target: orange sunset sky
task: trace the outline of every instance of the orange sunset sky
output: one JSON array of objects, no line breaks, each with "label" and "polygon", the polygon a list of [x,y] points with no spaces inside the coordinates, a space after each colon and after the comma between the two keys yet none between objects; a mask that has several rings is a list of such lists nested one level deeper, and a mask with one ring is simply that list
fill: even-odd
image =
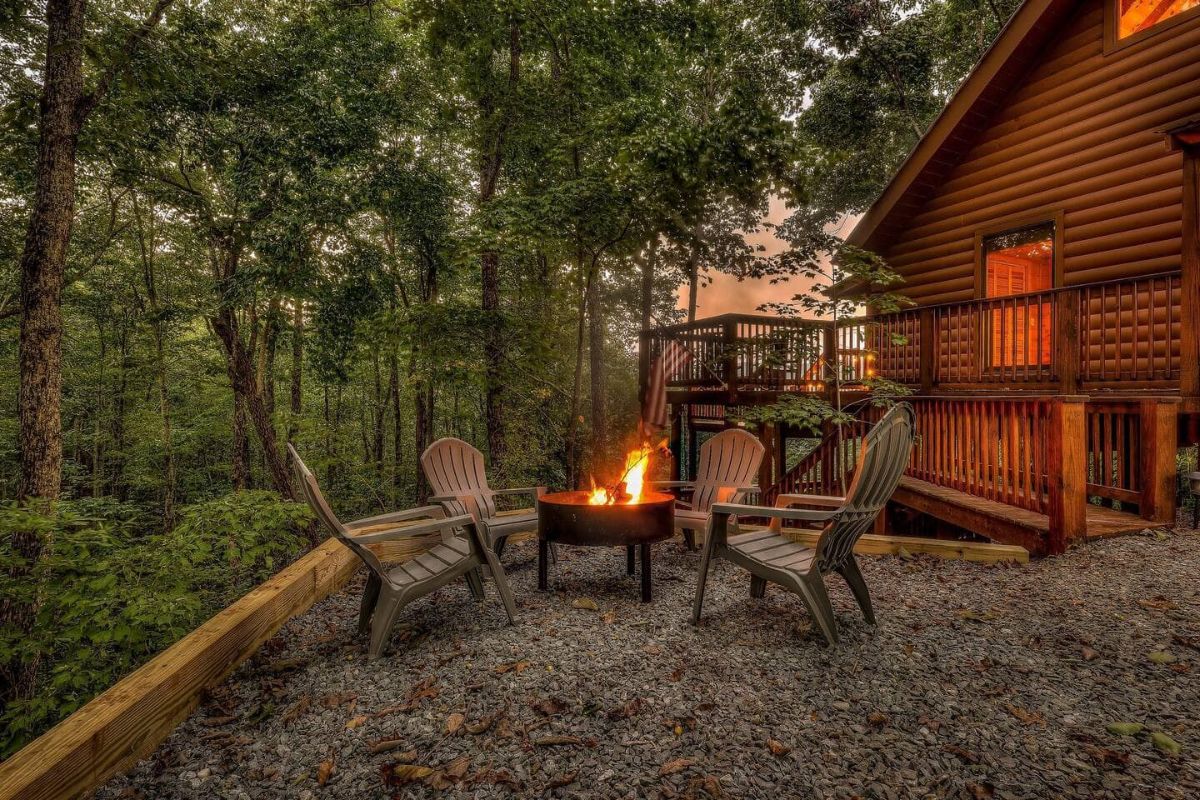
[{"label": "orange sunset sky", "polygon": [[[802,278],[795,278],[773,285],[767,279],[739,281],[736,277],[724,273],[710,272],[707,276],[709,283],[700,288],[698,295],[697,318],[708,317],[728,313],[761,313],[756,310],[761,303],[776,301],[786,301],[809,286],[810,282]],[[761,255],[773,255],[786,249],[788,243],[775,237],[772,230],[767,229],[746,237],[750,242],[761,245],[766,249]],[[774,224],[782,222],[789,214],[783,199],[771,198],[767,221]],[[860,217],[856,215],[845,220],[835,231],[845,237]],[[688,302],[686,285],[681,286],[677,296],[677,306],[686,310]]]}]

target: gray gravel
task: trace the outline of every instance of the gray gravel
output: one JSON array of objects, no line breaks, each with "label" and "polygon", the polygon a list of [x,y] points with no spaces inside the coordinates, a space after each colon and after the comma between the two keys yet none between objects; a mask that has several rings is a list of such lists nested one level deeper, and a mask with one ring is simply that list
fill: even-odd
[{"label": "gray gravel", "polygon": [[[620,550],[566,549],[552,577],[556,593],[538,594],[534,543],[511,546],[505,556],[522,623],[508,628],[491,586],[486,604],[473,603],[464,584],[448,588],[409,607],[386,658],[368,664],[355,627],[359,583],[293,621],[209,698],[152,756],[99,791],[99,798],[556,797],[1180,798],[1200,796],[1200,536],[1181,530],[1093,543],[1060,558],[1017,567],[894,558],[863,558],[880,625],[866,626],[843,584],[832,587],[843,641],[836,651],[822,646],[798,599],[772,586],[762,602],[749,599],[747,574],[720,563],[711,578],[703,626],[687,624],[698,557],[674,542],[656,546],[655,601],[642,606]],[[1140,723],[1145,729],[1131,737],[1108,732],[1111,723]],[[392,750],[373,754],[370,744],[394,739]],[[597,609],[574,607],[586,597]]]}]

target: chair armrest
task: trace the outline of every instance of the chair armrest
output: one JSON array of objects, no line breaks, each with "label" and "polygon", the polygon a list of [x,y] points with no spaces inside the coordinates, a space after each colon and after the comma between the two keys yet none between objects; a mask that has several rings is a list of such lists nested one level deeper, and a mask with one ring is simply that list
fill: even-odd
[{"label": "chair armrest", "polygon": [[803,505],[827,508],[841,508],[846,502],[845,497],[795,494],[780,494],[776,500],[776,508],[785,508],[795,505]]},{"label": "chair armrest", "polygon": [[689,488],[694,486],[694,481],[677,481],[674,480],[670,481],[652,481],[648,484],[653,488]]},{"label": "chair armrest", "polygon": [[427,506],[417,508],[388,513],[344,523],[344,527],[352,532],[363,528],[426,517],[433,518],[441,518],[445,516],[444,510],[436,506]]},{"label": "chair armrest", "polygon": [[[442,533],[473,524],[472,518],[468,515],[464,515],[447,518],[440,514],[426,513],[425,517],[432,517],[431,521],[393,528],[375,532],[355,534],[350,537],[356,542],[366,544],[378,543],[434,533]],[[441,508],[435,508],[434,511],[441,512]]]},{"label": "chair armrest", "polygon": [[493,495],[498,496],[507,496],[525,494],[529,494],[535,499],[539,497],[547,492],[547,487],[543,486],[534,486],[532,487],[524,487],[492,490]]},{"label": "chair armrest", "polygon": [[807,521],[825,521],[837,515],[839,509],[825,510],[813,510],[789,508],[773,508],[760,506],[726,503],[720,503],[712,506],[712,515],[765,517],[773,519]]}]

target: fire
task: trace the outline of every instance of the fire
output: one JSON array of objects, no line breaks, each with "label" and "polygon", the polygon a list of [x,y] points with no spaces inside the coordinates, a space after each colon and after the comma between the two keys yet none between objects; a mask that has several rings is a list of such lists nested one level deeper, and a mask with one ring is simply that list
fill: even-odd
[{"label": "fire", "polygon": [[597,487],[593,479],[588,501],[590,505],[633,504],[640,502],[643,493],[650,457],[655,448],[645,442],[641,447],[631,451],[626,456],[625,467],[621,478],[612,491],[605,487]]}]

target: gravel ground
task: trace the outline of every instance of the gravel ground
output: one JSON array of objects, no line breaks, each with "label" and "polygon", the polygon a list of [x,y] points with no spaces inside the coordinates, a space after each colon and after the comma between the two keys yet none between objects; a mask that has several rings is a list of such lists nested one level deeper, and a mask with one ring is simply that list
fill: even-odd
[{"label": "gravel ground", "polygon": [[[616,550],[564,549],[548,595],[536,593],[536,549],[531,541],[508,548],[504,559],[519,602],[520,625],[508,628],[492,587],[485,605],[473,602],[464,584],[448,587],[408,608],[387,657],[369,664],[355,628],[359,583],[293,621],[221,687],[148,759],[98,792],[100,798],[557,797],[1183,798],[1200,796],[1200,594],[1200,535],[1179,531],[1111,540],[1077,548],[1065,557],[1017,567],[888,557],[861,559],[880,623],[867,627],[840,581],[832,589],[843,641],[836,651],[823,647],[799,600],[772,585],[763,601],[749,599],[747,575],[722,562],[711,575],[703,625],[687,624],[698,557],[673,542],[656,546],[655,601],[639,604],[635,579],[624,577],[624,553]],[[1128,736],[1108,730],[1114,722],[1145,726]]]}]

